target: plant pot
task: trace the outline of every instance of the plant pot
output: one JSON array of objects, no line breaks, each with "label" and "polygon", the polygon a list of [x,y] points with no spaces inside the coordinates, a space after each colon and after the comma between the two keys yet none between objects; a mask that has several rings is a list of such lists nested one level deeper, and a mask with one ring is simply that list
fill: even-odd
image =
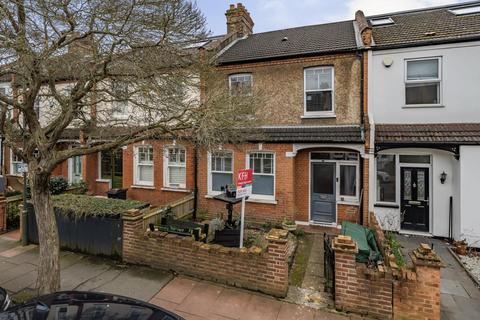
[{"label": "plant pot", "polygon": [[467,244],[457,244],[455,248],[456,253],[460,255],[467,255]]},{"label": "plant pot", "polygon": [[284,230],[291,231],[295,231],[297,229],[297,225],[295,224],[290,224],[282,223],[282,227]]}]

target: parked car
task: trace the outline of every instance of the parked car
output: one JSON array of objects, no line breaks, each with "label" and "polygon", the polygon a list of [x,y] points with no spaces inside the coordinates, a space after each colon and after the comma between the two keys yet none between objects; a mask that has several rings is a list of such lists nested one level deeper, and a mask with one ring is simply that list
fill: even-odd
[{"label": "parked car", "polygon": [[101,319],[122,320],[182,320],[182,317],[164,309],[138,300],[117,295],[91,292],[71,291],[59,292],[38,297],[14,306],[5,289],[0,288],[0,320],[74,320],[78,319],[87,320]]}]

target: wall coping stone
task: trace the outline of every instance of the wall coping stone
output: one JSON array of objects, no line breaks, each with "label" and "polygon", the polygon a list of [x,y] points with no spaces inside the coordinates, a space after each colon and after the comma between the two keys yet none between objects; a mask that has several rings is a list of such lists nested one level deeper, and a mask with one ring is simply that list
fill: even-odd
[{"label": "wall coping stone", "polygon": [[332,247],[335,251],[347,253],[356,254],[358,253],[358,246],[356,242],[349,236],[341,235],[336,236],[332,241]]}]

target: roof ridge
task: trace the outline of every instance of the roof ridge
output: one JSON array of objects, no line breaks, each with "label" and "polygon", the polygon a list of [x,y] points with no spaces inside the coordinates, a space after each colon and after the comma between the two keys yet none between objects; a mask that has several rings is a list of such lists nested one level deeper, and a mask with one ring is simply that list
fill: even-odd
[{"label": "roof ridge", "polygon": [[271,33],[284,31],[298,29],[311,27],[322,26],[330,25],[335,24],[345,23],[354,21],[354,19],[350,19],[346,20],[336,21],[325,23],[316,24],[299,26],[282,29],[278,29],[274,30],[260,32],[256,33],[251,33],[253,34],[249,36],[261,35]]},{"label": "roof ridge", "polygon": [[378,18],[387,17],[397,15],[409,14],[413,13],[422,12],[435,11],[444,9],[449,8],[458,8],[471,6],[475,4],[479,4],[480,6],[480,1],[476,0],[477,1],[471,1],[460,3],[455,3],[444,5],[430,7],[426,7],[414,9],[398,11],[391,12],[387,13],[372,15],[370,15],[366,17],[367,19]]}]

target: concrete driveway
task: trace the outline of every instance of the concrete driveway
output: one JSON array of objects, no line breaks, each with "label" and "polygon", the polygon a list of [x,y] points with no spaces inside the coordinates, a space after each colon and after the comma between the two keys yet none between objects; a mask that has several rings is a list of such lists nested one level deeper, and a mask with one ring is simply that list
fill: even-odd
[{"label": "concrete driveway", "polygon": [[463,268],[448,250],[448,244],[444,241],[436,239],[418,236],[404,236],[401,235],[397,238],[406,251],[403,252],[408,252],[418,247],[420,243],[433,244],[435,250],[442,260],[446,267],[441,270],[441,285],[440,289],[441,297],[441,320],[451,320],[480,319],[480,290],[468,275]]}]

